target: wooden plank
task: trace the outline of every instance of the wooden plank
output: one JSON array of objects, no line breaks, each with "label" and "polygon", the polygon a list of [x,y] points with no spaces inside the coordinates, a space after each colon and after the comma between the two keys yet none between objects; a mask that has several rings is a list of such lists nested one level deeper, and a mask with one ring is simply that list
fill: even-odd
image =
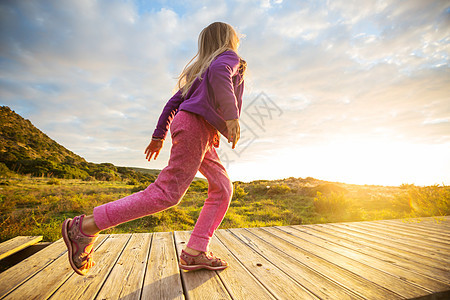
[{"label": "wooden plank", "polygon": [[400,220],[383,220],[379,221],[374,221],[375,224],[379,223],[391,225],[403,228],[412,230],[416,232],[420,232],[430,234],[437,237],[444,238],[448,241],[450,241],[450,229],[447,228],[438,223],[435,225],[430,223],[426,223],[408,222]]},{"label": "wooden plank", "polygon": [[[169,232],[158,232],[153,234],[153,238],[148,261],[144,282],[144,286],[142,292],[142,299],[146,299],[150,300],[157,299],[184,299],[183,289],[179,272],[177,254],[175,249],[173,233]],[[138,297],[134,299],[140,299]]]},{"label": "wooden plank", "polygon": [[[67,254],[67,250],[61,255],[43,268],[33,276],[24,282],[5,297],[8,299],[25,299],[29,300],[34,299],[39,300],[46,299],[71,276],[75,274],[68,261]],[[109,236],[105,235],[100,235],[94,245],[96,251]],[[51,251],[46,249],[45,249],[41,251]],[[52,247],[50,246],[46,248]]]},{"label": "wooden plank", "polygon": [[0,260],[5,258],[27,247],[35,244],[42,240],[43,236],[17,236],[0,244]]},{"label": "wooden plank", "polygon": [[368,242],[362,239],[358,239],[351,235],[318,225],[304,225],[304,228],[310,229],[316,231],[318,236],[328,239],[337,239],[340,245],[350,248],[393,264],[398,265],[410,270],[436,279],[448,284],[450,284],[450,271],[446,271],[438,268],[440,264],[437,264],[433,267],[424,263],[424,257],[405,252],[400,254],[398,251],[389,247],[382,247],[377,244]]},{"label": "wooden plank", "polygon": [[59,257],[67,252],[67,249],[62,239],[60,239],[47,247],[8,269],[0,274],[0,299],[10,292],[16,287],[39,271],[47,265],[51,263]]},{"label": "wooden plank", "polygon": [[280,241],[273,238],[262,240],[259,236],[259,231],[256,229],[231,229],[230,231],[256,252],[275,265],[281,270],[320,299],[363,299],[365,298],[340,285],[333,280],[321,274],[315,270],[302,263],[293,257],[297,257],[296,252],[283,252],[279,247]]},{"label": "wooden plank", "polygon": [[[201,270],[191,272],[181,271],[181,275],[185,290],[185,296],[189,299],[231,299],[231,297],[215,271]],[[175,243],[178,256],[185,247],[190,237],[190,233],[186,231],[175,231]]]},{"label": "wooden plank", "polygon": [[286,241],[279,236],[269,232],[263,228],[253,228],[248,229],[262,240],[274,246],[293,258],[300,263],[313,270],[319,273],[330,280],[335,282],[344,288],[366,299],[398,299],[402,297],[364,278],[337,265],[332,263],[325,259],[311,252],[306,251],[300,247]]},{"label": "wooden plank", "polygon": [[420,237],[409,237],[405,235],[400,231],[394,232],[386,228],[375,227],[375,226],[368,224],[358,224],[354,223],[356,224],[346,225],[352,228],[357,228],[373,235],[376,235],[384,239],[388,239],[397,242],[409,245],[422,250],[426,251],[442,261],[449,263],[450,261],[450,252],[447,248],[436,242],[432,242],[421,240]]},{"label": "wooden plank", "polygon": [[217,231],[216,235],[221,242],[228,248],[240,262],[253,276],[259,280],[262,285],[273,294],[276,299],[318,299],[315,295],[310,292],[304,287],[299,284],[294,280],[265,258],[255,251],[236,236],[229,231]]},{"label": "wooden plank", "polygon": [[320,246],[325,247],[330,250],[343,255],[347,257],[360,262],[384,272],[390,274],[421,287],[422,289],[431,291],[432,292],[439,292],[450,291],[450,285],[424,275],[418,272],[412,272],[413,269],[409,266],[405,268],[375,257],[370,253],[364,253],[360,251],[356,251],[353,247],[347,247],[342,244],[342,240],[332,236],[323,236],[312,230],[301,226],[293,226],[291,227],[277,227],[277,228]]},{"label": "wooden plank", "polygon": [[426,252],[415,251],[416,249],[411,249],[411,247],[406,245],[393,242],[388,240],[375,237],[365,232],[361,231],[352,230],[347,227],[340,227],[335,223],[331,224],[315,224],[315,225],[323,228],[327,231],[334,231],[340,235],[344,235],[351,239],[357,239],[360,243],[362,242],[370,247],[374,247],[383,251],[392,253],[398,255],[402,257],[409,258],[410,256],[417,257],[422,260],[424,264],[434,268],[438,268],[446,271],[450,271],[450,268],[446,268],[441,261],[436,259],[430,255]]},{"label": "wooden plank", "polygon": [[380,241],[384,244],[399,249],[407,251],[421,255],[430,259],[434,259],[440,262],[442,268],[446,270],[450,270],[450,265],[447,261],[448,257],[438,252],[431,249],[422,247],[416,243],[406,243],[401,239],[395,239],[376,232],[367,230],[359,227],[355,224],[350,225],[346,224],[334,223],[331,226],[340,228],[345,230],[346,232],[351,231],[357,232],[361,234],[366,237]]},{"label": "wooden plank", "polygon": [[277,228],[265,228],[263,229],[281,237],[285,240],[312,253],[346,269],[375,283],[384,287],[385,287],[403,297],[410,298],[429,295],[429,292],[419,287],[412,285],[397,277],[355,260],[321,246],[315,244],[299,237]]},{"label": "wooden plank", "polygon": [[72,299],[92,299],[97,294],[111,270],[115,264],[129,240],[130,240],[131,234],[111,234],[107,240],[96,250],[94,258],[96,264],[89,272],[87,276],[80,276],[74,273],[56,292],[51,295],[51,299],[63,299],[67,300]]},{"label": "wooden plank", "polygon": [[422,245],[426,246],[430,246],[434,249],[438,248],[443,250],[442,252],[450,255],[450,242],[445,239],[441,237],[433,237],[432,234],[424,233],[419,233],[415,231],[405,228],[399,227],[395,225],[389,225],[378,223],[366,223],[362,224],[357,224],[366,228],[370,228],[391,236],[396,237],[400,237],[403,239],[419,241]]},{"label": "wooden plank", "polygon": [[442,217],[438,217],[416,218],[407,218],[401,219],[385,220],[387,221],[391,221],[408,224],[414,224],[428,227],[429,228],[433,228],[440,231],[442,230],[448,232],[450,229],[450,220],[449,216],[443,216]]},{"label": "wooden plank", "polygon": [[269,291],[253,276],[245,268],[225,246],[218,238],[212,238],[209,248],[214,249],[214,255],[223,259],[228,262],[229,266],[228,268],[222,271],[218,272],[218,275],[221,280],[233,299],[256,299],[260,300],[267,299],[275,299]]},{"label": "wooden plank", "polygon": [[142,286],[147,264],[147,260],[152,238],[152,233],[141,233],[139,234],[132,234],[130,239],[122,253],[116,264],[114,264],[112,270],[103,285],[100,291],[96,297],[98,299],[118,299],[125,300],[138,299],[140,298]]}]

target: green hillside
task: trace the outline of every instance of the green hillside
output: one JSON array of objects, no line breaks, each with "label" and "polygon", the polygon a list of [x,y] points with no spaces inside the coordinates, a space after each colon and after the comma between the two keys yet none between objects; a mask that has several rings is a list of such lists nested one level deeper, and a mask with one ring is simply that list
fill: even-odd
[{"label": "green hillside", "polygon": [[94,180],[94,179],[110,181],[115,180],[130,180],[145,183],[154,181],[160,170],[154,170],[136,169],[125,167],[118,167],[108,163],[96,164],[88,162],[80,156],[67,149],[53,140],[33,125],[29,120],[25,119],[6,106],[0,106],[0,177],[10,177],[15,174],[29,175],[37,177],[49,177],[71,179]]},{"label": "green hillside", "polygon": [[41,131],[34,126],[29,120],[23,118],[6,106],[0,106],[0,160],[10,166],[13,166],[15,162],[28,159],[43,159],[58,163],[68,163],[76,165],[87,162],[82,158],[54,141]]}]

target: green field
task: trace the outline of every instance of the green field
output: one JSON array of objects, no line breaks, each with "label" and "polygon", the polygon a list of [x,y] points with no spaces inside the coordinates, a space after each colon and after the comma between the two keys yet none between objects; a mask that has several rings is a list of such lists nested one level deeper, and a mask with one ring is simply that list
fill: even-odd
[{"label": "green field", "polygon": [[[283,180],[271,181],[235,182],[233,199],[229,210],[220,228],[291,225],[331,222],[353,221],[450,215],[450,187],[446,186],[419,187],[412,185],[403,185],[398,187],[364,186],[325,182],[311,178],[289,178]],[[55,241],[61,237],[60,226],[64,219],[84,213],[91,214],[94,207],[126,196],[145,187],[134,181],[85,181],[74,179],[35,178],[27,176],[0,179],[0,242],[19,235],[44,235],[44,241]],[[126,223],[105,231],[105,233],[146,232],[184,230],[192,230],[207,195],[207,182],[195,179],[180,205],[159,213]]]}]

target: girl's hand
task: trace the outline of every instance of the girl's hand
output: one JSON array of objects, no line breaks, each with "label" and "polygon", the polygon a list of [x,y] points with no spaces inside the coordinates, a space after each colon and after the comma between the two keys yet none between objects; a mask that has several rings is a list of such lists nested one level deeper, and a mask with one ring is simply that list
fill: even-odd
[{"label": "girl's hand", "polygon": [[235,120],[226,120],[226,124],[228,131],[228,143],[232,142],[232,149],[234,149],[236,144],[240,138],[240,127],[238,119],[233,119]]},{"label": "girl's hand", "polygon": [[163,146],[163,140],[151,140],[150,144],[149,144],[145,150],[146,158],[149,161],[151,161],[153,155],[155,155],[154,157],[154,161],[157,158]]}]

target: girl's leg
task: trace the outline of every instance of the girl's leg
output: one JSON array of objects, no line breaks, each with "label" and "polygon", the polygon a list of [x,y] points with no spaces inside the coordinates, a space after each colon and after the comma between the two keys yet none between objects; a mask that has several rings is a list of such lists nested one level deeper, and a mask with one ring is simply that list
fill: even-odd
[{"label": "girl's leg", "polygon": [[161,171],[156,181],[144,190],[113,202],[108,203],[94,208],[94,218],[96,226],[101,230],[135,219],[162,211],[179,203],[196,174],[207,151],[210,147],[213,134],[211,127],[202,117],[188,112],[180,111],[175,117],[171,125],[172,141],[172,147],[168,166]]},{"label": "girl's leg", "polygon": [[200,171],[207,179],[209,184],[208,191],[208,197],[206,200],[187,245],[187,247],[201,252],[206,252],[210,241],[215,231],[222,221],[229,206],[232,197],[233,187],[225,169],[221,163],[219,158],[214,148],[211,148],[206,154],[200,167]]},{"label": "girl's leg", "polygon": [[91,260],[92,244],[96,238],[95,234],[104,229],[138,218],[161,211],[177,204],[183,196],[199,168],[205,154],[213,142],[214,130],[203,118],[197,115],[181,111],[173,120],[171,128],[173,145],[168,166],[162,170],[156,181],[145,190],[113,202],[108,203],[95,208],[93,216],[80,216],[65,221],[62,227],[63,238],[68,248],[69,261],[74,269],[78,274],[83,275],[95,263]]}]

